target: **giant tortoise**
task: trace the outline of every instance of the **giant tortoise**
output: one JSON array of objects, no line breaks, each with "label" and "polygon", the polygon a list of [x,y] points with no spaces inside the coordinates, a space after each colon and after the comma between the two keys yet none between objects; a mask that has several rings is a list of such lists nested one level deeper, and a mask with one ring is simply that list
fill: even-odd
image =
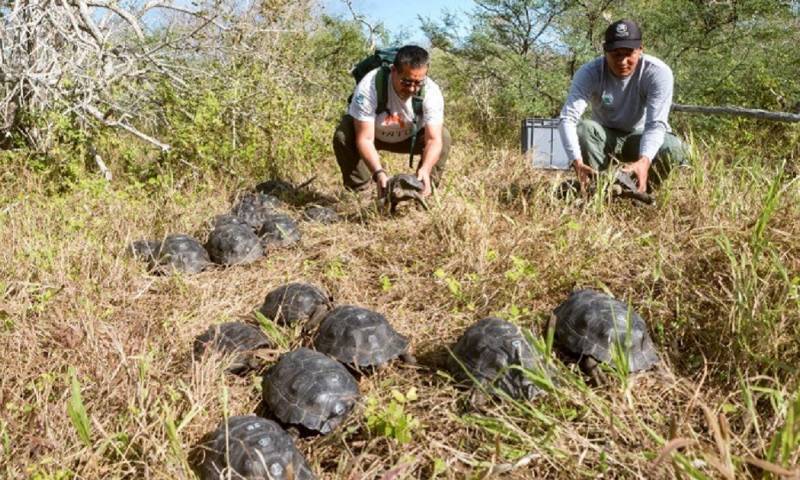
[{"label": "giant tortoise", "polygon": [[162,241],[146,240],[138,240],[131,243],[129,249],[135,258],[148,262],[148,269],[156,273],[169,273],[173,271],[190,274],[199,273],[212,264],[207,251],[198,241],[189,235],[181,234],[172,234],[165,237]]},{"label": "giant tortoise", "polygon": [[236,374],[244,373],[250,370],[260,368],[260,363],[253,354],[258,350],[272,348],[273,344],[267,336],[256,326],[240,322],[229,322],[209,327],[205,332],[197,337],[194,342],[194,355],[200,358],[208,352],[214,352],[219,354],[231,356],[231,362],[226,371]]},{"label": "giant tortoise", "polygon": [[206,244],[206,248],[212,260],[216,263],[227,266],[250,263],[257,260],[263,256],[263,249],[259,238],[245,221],[231,215],[222,215],[215,218],[214,228],[209,234]]},{"label": "giant tortoise", "polygon": [[408,339],[395,331],[383,315],[365,308],[349,305],[342,305],[335,308],[323,318],[315,337],[314,345],[317,350],[327,354],[356,370],[366,367],[378,367],[398,357],[409,363],[415,363],[414,357],[407,352]]},{"label": "giant tortoise", "polygon": [[544,363],[537,353],[531,347],[521,333],[518,327],[500,318],[489,317],[478,321],[467,329],[452,348],[452,355],[449,359],[449,369],[457,380],[464,382],[476,381],[485,387],[490,394],[497,394],[498,389],[503,391],[514,399],[529,400],[545,392],[525,374],[534,370],[540,374],[547,374],[544,368]]},{"label": "giant tortoise", "polygon": [[428,206],[423,197],[424,185],[415,175],[409,174],[397,174],[388,179],[385,195],[390,207],[390,212],[395,213],[399,203],[410,200],[414,200],[426,210]]},{"label": "giant tortoise", "polygon": [[189,461],[193,470],[201,480],[239,479],[244,480],[312,480],[316,478],[303,455],[296,449],[292,437],[273,421],[253,415],[231,417],[220,423],[217,429],[204,435],[199,445],[192,449],[189,456]]},{"label": "giant tortoise", "polygon": [[332,299],[316,286],[305,283],[294,282],[280,286],[269,292],[259,310],[261,314],[277,323],[290,326],[300,322],[308,322],[317,323],[327,312],[333,308]]},{"label": "giant tortoise", "polygon": [[360,396],[357,382],[350,372],[341,364],[323,353],[304,348],[299,349],[282,355],[277,363],[264,374],[262,384],[262,393],[265,406],[279,421],[289,425],[295,425],[323,434],[330,433],[348,417]]},{"label": "giant tortoise", "polygon": [[627,370],[633,372],[649,368],[659,361],[658,354],[650,338],[644,319],[627,304],[617,300],[603,293],[588,289],[573,291],[568,298],[554,310],[555,324],[555,344],[568,355],[577,358],[581,367],[597,383],[601,383],[597,370],[598,363],[606,363],[612,361],[616,352],[626,364]]}]

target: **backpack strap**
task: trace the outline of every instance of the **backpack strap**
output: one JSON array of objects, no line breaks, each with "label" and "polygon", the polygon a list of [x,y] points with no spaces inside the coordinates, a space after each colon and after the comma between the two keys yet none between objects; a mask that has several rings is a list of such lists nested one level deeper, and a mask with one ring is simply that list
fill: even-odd
[{"label": "backpack strap", "polygon": [[414,117],[413,122],[413,127],[411,141],[411,146],[409,158],[409,168],[413,168],[413,161],[414,151],[417,135],[419,131],[419,127],[423,113],[424,87],[418,92],[418,94],[412,97],[412,108]]},{"label": "backpack strap", "polygon": [[[382,113],[389,113],[388,104],[388,90],[390,87],[390,67],[386,66],[382,66],[378,71],[375,78],[376,91],[377,95],[376,115]],[[425,91],[424,86],[416,95],[412,97],[413,125],[409,158],[409,168],[413,168],[413,163],[414,149],[423,111],[423,104]]]},{"label": "backpack strap", "polygon": [[381,66],[379,69],[375,77],[375,81],[377,96],[376,114],[384,113],[389,113],[388,106],[388,93],[390,74],[390,68],[387,66]]}]

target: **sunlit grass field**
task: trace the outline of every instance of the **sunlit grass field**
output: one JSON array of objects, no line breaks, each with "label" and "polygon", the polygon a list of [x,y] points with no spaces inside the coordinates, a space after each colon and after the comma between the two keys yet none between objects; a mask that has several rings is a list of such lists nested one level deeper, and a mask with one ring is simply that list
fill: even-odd
[{"label": "sunlit grass field", "polygon": [[[793,167],[776,158],[740,158],[716,144],[695,147],[693,167],[676,171],[657,193],[657,205],[644,207],[600,193],[584,202],[554,197],[562,174],[530,170],[519,153],[455,144],[444,181],[425,212],[404,204],[395,218],[378,211],[366,197],[342,192],[333,157],[319,159],[317,179],[286,208],[298,220],[305,200],[334,206],[347,220],[331,226],[302,222],[303,240],[298,247],[275,251],[256,263],[187,276],[153,276],[125,251],[130,241],[182,231],[205,241],[212,216],[228,211],[235,196],[264,178],[225,178],[196,172],[190,177],[163,177],[160,183],[143,185],[89,178],[58,194],[49,193],[41,178],[16,162],[5,169],[0,191],[0,478],[142,478],[165,479],[194,478],[187,461],[190,449],[226,416],[253,413],[260,400],[260,374],[240,378],[224,374],[221,360],[192,358],[192,340],[212,324],[233,320],[258,321],[253,312],[272,288],[290,281],[307,281],[326,288],[338,303],[359,305],[383,312],[398,331],[410,338],[419,366],[396,363],[360,380],[362,400],[345,425],[326,437],[301,438],[297,443],[320,479],[467,478],[780,478],[800,475],[800,189]],[[547,328],[552,310],[578,287],[596,288],[630,302],[646,321],[663,360],[659,369],[628,376],[609,366],[606,385],[593,388],[579,370],[552,353]],[[477,410],[444,369],[448,348],[469,325],[492,314],[518,324],[552,364],[553,381],[542,383],[549,393],[527,404],[502,398]],[[287,350],[308,342],[297,329],[267,329]],[[389,162],[393,173],[403,169],[406,157],[398,155]]]}]

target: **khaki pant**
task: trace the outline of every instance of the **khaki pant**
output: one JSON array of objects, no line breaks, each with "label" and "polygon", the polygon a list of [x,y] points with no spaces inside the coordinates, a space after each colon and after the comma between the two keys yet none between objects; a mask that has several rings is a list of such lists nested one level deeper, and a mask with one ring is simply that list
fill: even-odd
[{"label": "khaki pant", "polygon": [[[350,115],[344,115],[336,129],[333,139],[333,147],[337,162],[340,168],[345,188],[352,190],[360,190],[366,188],[371,180],[371,172],[357,150],[354,120]],[[438,185],[446,163],[451,143],[451,137],[447,128],[443,126],[442,139],[442,148],[440,157],[432,169],[431,174],[431,180],[434,184]],[[411,138],[397,143],[388,143],[375,139],[375,146],[377,151],[386,151],[408,155],[411,148]],[[418,159],[417,168],[421,161],[426,139],[424,127],[418,133],[413,152]]]},{"label": "khaki pant", "polygon": [[[632,162],[639,159],[639,148],[642,135],[642,131],[627,132],[605,127],[592,120],[582,120],[577,126],[580,148],[584,163],[599,171],[605,170],[609,167],[612,155],[623,162]],[[669,174],[674,166],[683,165],[688,165],[688,148],[674,133],[666,133],[663,143],[655,156],[651,161],[648,183],[656,185]]]}]

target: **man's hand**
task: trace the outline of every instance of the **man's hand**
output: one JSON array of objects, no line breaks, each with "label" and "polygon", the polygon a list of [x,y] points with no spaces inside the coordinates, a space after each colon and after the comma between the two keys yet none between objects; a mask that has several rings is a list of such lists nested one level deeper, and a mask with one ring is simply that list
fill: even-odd
[{"label": "man's hand", "polygon": [[423,183],[424,187],[422,194],[423,197],[428,197],[431,193],[431,186],[430,171],[425,168],[420,168],[417,172],[417,179]]},{"label": "man's hand", "polygon": [[374,178],[377,186],[377,193],[379,199],[384,197],[387,186],[387,183],[389,178],[388,174],[384,171],[380,170]]},{"label": "man's hand", "polygon": [[637,185],[639,193],[645,193],[647,188],[647,183],[650,165],[651,163],[649,157],[641,156],[638,161],[623,166],[622,171],[632,173],[634,174],[637,180]]},{"label": "man's hand", "polygon": [[594,169],[589,166],[585,164],[579,159],[575,159],[572,164],[577,176],[579,182],[581,186],[581,190],[584,192],[588,191],[587,188],[590,180],[596,173]]}]

